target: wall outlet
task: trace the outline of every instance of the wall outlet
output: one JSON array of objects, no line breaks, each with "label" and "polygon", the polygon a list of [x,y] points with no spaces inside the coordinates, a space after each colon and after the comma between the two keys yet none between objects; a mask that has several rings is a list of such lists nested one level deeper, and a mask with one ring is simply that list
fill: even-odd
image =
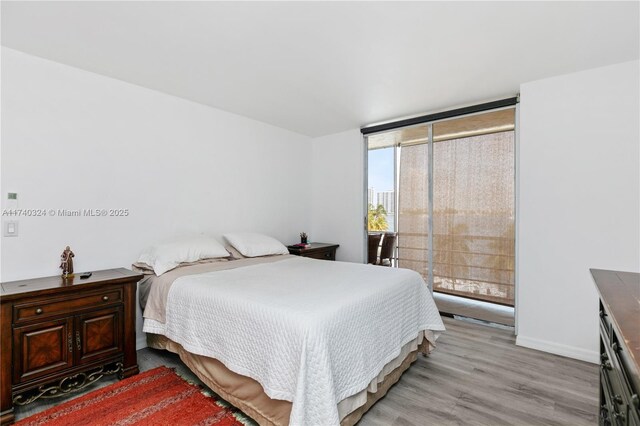
[{"label": "wall outlet", "polygon": [[6,221],[4,225],[4,236],[7,237],[17,237],[18,235],[18,231],[19,225],[18,221]]}]

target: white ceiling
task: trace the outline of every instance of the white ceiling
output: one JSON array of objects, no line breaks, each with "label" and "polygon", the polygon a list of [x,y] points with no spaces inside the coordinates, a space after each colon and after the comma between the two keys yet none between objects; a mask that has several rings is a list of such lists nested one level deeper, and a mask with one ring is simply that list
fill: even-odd
[{"label": "white ceiling", "polygon": [[639,2],[357,2],[2,2],[2,44],[25,52],[205,104],[311,136],[325,135],[380,121],[514,95],[522,82],[639,58]]}]

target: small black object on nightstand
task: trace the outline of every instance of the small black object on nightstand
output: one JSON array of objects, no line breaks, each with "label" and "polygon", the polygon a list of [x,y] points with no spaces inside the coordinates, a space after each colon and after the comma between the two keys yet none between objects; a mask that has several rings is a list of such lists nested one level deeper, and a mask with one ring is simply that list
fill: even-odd
[{"label": "small black object on nightstand", "polygon": [[80,274],[80,279],[87,279],[92,276],[92,272],[87,272]]}]

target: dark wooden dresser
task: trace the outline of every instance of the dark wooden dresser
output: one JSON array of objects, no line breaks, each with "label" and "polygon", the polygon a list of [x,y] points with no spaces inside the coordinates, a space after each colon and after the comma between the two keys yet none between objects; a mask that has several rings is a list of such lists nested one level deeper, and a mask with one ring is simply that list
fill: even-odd
[{"label": "dark wooden dresser", "polygon": [[623,425],[640,426],[640,274],[636,273],[590,269],[600,296],[600,350],[601,358],[600,381],[600,408],[599,425]]},{"label": "dark wooden dresser", "polygon": [[143,276],[121,268],[94,272],[90,278],[81,280],[78,273],[72,278],[64,280],[59,276],[2,283],[0,295],[1,315],[1,351],[0,420],[3,425],[14,421],[13,404],[27,404],[39,398],[51,398],[84,388],[107,374],[118,374],[121,379],[138,373],[135,330],[136,314],[135,304],[136,284]]},{"label": "dark wooden dresser", "polygon": [[312,258],[319,259],[335,261],[336,251],[339,246],[338,244],[320,243],[310,243],[310,247],[304,248],[297,247],[293,246],[288,246],[289,254]]}]

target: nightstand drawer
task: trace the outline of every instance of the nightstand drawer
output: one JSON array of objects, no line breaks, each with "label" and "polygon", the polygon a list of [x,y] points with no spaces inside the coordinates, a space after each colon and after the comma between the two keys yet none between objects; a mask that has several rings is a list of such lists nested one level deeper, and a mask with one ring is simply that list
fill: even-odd
[{"label": "nightstand drawer", "polygon": [[335,251],[335,249],[336,248],[324,251],[319,251],[306,254],[302,255],[302,256],[310,258],[325,260],[335,260],[336,249]]},{"label": "nightstand drawer", "polygon": [[106,290],[83,295],[82,297],[70,298],[49,299],[14,305],[14,324],[22,323],[76,311],[87,308],[93,308],[123,301],[123,294],[121,288],[111,288]]}]

